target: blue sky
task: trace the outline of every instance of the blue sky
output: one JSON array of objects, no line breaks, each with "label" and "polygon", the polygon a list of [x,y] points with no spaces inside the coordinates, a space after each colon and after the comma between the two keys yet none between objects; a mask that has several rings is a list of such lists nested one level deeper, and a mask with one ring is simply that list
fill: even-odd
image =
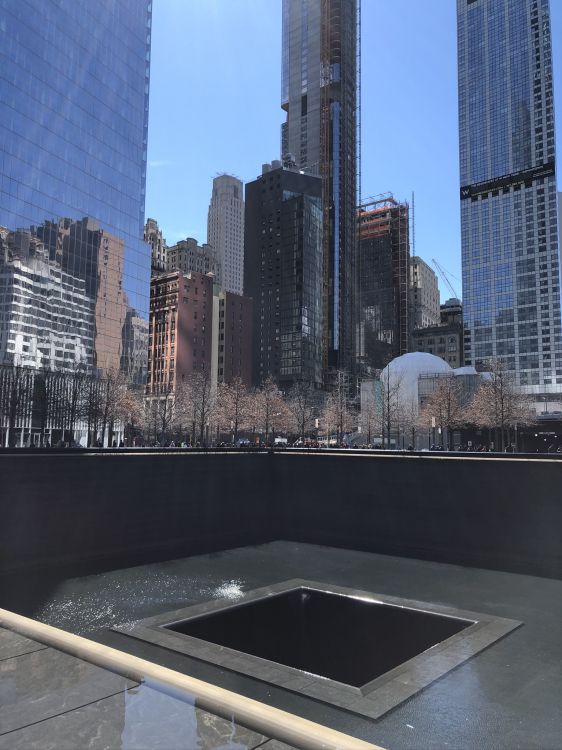
[{"label": "blue sky", "polygon": [[[248,182],[261,173],[261,164],[279,157],[280,125],[284,117],[280,105],[281,0],[158,0],[154,2],[146,214],[158,220],[169,244],[190,235],[202,242],[206,240],[206,222],[212,179],[218,173],[229,172]],[[456,58],[456,1],[450,0],[362,0],[362,197],[392,191],[397,198],[409,200],[414,191],[416,253],[429,262],[435,257],[450,274],[454,288],[461,293],[458,155]],[[551,0],[555,74],[558,148],[562,149],[562,0]],[[442,299],[451,296],[440,279]]]}]

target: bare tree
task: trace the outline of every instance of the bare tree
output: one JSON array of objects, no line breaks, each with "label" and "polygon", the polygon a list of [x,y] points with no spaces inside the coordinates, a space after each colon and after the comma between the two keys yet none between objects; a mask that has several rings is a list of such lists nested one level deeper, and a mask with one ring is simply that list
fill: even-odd
[{"label": "bare tree", "polygon": [[298,381],[291,389],[288,395],[286,402],[290,417],[290,423],[292,428],[298,434],[304,444],[306,433],[313,429],[316,400],[314,390],[310,383],[303,381]]},{"label": "bare tree", "polygon": [[370,446],[373,442],[374,437],[382,435],[383,426],[382,421],[382,405],[379,397],[378,400],[374,391],[364,398],[362,397],[361,409],[359,417],[359,423],[361,426],[361,430]]},{"label": "bare tree", "polygon": [[501,451],[510,441],[510,430],[518,425],[528,425],[534,423],[535,417],[529,397],[520,391],[515,382],[515,373],[507,368],[505,361],[500,358],[495,358],[485,362],[485,367],[490,374],[488,378],[482,380],[466,413],[467,421],[479,427],[494,430],[495,434],[495,447]]},{"label": "bare tree", "polygon": [[87,389],[90,377],[86,366],[81,364],[76,366],[75,370],[71,373],[67,374],[61,374],[59,385],[58,396],[62,398],[62,421],[61,426],[63,431],[62,438],[63,442],[69,441],[71,443],[75,441],[78,424],[84,415]]},{"label": "bare tree", "polygon": [[335,430],[338,446],[342,443],[344,434],[352,430],[355,425],[351,411],[350,390],[350,381],[348,373],[343,370],[338,370],[332,374],[332,388],[326,396],[321,412],[321,419],[322,425],[327,434],[328,446],[330,433]]},{"label": "bare tree", "polygon": [[174,423],[176,395],[172,384],[166,384],[162,383],[156,392],[145,398],[144,403],[145,408],[144,415],[144,425],[150,440],[163,442],[170,437]]},{"label": "bare tree", "polygon": [[417,430],[419,423],[419,415],[418,404],[415,398],[411,398],[410,400],[403,400],[400,405],[399,416],[403,436],[407,438],[412,448],[416,448],[416,440]]},{"label": "bare tree", "polygon": [[87,435],[87,442],[88,446],[95,445],[98,439],[99,433],[103,419],[104,409],[103,381],[98,377],[90,376],[86,389],[84,405],[84,419],[86,423]]},{"label": "bare tree", "polygon": [[189,404],[192,429],[191,438],[192,444],[196,441],[201,445],[207,445],[207,431],[213,421],[216,411],[216,388],[214,387],[210,371],[205,368],[193,372],[186,380],[186,398]]},{"label": "bare tree", "polygon": [[105,436],[106,430],[108,435],[108,444],[111,444],[115,431],[116,422],[122,418],[123,414],[123,402],[127,388],[127,382],[123,372],[117,369],[111,368],[106,373],[102,381],[102,386],[103,410],[101,428],[101,436],[102,444],[105,440]]},{"label": "bare tree", "polygon": [[435,425],[440,429],[441,441],[441,447],[451,448],[452,438],[452,432],[465,424],[465,412],[462,401],[462,389],[456,377],[452,375],[438,378],[437,386],[425,402],[418,419],[419,426],[430,429]]},{"label": "bare tree", "polygon": [[23,425],[32,407],[33,383],[33,372],[27,368],[17,364],[12,366],[2,367],[0,373],[0,414],[1,420],[6,426],[5,445],[9,447],[15,447],[17,440],[17,430],[19,424],[20,432],[20,438],[23,442]]},{"label": "bare tree", "polygon": [[130,441],[140,429],[143,425],[144,417],[143,397],[141,387],[128,383],[121,392],[117,408],[117,412],[119,419],[123,426],[124,434],[126,441]]},{"label": "bare tree", "polygon": [[402,378],[402,374],[394,369],[391,362],[385,369],[381,376],[381,406],[382,436],[383,448],[386,444],[391,447],[391,434],[398,430],[400,423],[400,418]]},{"label": "bare tree", "polygon": [[328,432],[328,442],[329,436],[330,428],[334,428],[337,433],[337,439],[338,445],[342,443],[344,434],[353,429],[355,425],[355,419],[351,412],[350,391],[350,381],[349,374],[344,370],[337,370],[333,379],[333,388],[326,398],[323,413],[323,420]]},{"label": "bare tree", "polygon": [[221,426],[226,427],[230,426],[233,437],[233,442],[237,441],[239,430],[250,427],[251,411],[251,397],[245,384],[241,378],[236,377],[229,383],[220,383],[217,392],[217,411],[220,416],[220,420]]},{"label": "bare tree", "polygon": [[255,423],[263,434],[266,445],[269,441],[270,432],[272,433],[272,440],[273,442],[275,430],[282,431],[286,426],[288,419],[288,412],[286,404],[275,380],[270,375],[264,382],[260,388],[255,391],[250,402],[250,409],[252,410]]},{"label": "bare tree", "polygon": [[33,423],[39,425],[39,433],[40,445],[43,446],[46,440],[46,436],[48,423],[49,405],[49,372],[45,369],[35,371],[33,382],[33,392],[32,396],[33,402]]}]

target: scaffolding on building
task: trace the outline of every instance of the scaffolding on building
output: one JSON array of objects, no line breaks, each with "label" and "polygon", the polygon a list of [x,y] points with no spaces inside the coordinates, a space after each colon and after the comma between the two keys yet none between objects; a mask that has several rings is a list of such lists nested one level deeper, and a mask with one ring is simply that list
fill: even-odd
[{"label": "scaffolding on building", "polygon": [[409,231],[409,204],[405,202],[398,202],[391,192],[370,198],[361,203],[358,210],[358,226],[359,242],[386,236],[390,236],[390,245],[392,257],[392,282],[396,292],[396,318],[395,322],[396,340],[393,344],[395,356],[407,353],[409,346],[409,332],[408,305],[410,242]]}]

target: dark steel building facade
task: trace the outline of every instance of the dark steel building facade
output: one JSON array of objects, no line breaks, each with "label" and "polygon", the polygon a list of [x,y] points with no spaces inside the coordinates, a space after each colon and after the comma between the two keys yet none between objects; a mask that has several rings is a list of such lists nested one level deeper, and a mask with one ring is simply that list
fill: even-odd
[{"label": "dark steel building facade", "polygon": [[562,366],[560,292],[553,78],[549,0],[457,0],[462,257],[466,365],[485,367],[486,358],[502,357],[516,376],[516,382],[528,393],[536,396],[562,389]]},{"label": "dark steel building facade", "polygon": [[262,176],[246,185],[245,224],[244,287],[247,295],[253,298],[253,382],[257,385],[271,375],[285,388],[299,381],[308,382],[319,389],[323,383],[322,353],[323,349],[323,316],[322,301],[323,281],[322,182],[320,178],[280,167],[272,169],[265,165]]},{"label": "dark steel building facade", "polygon": [[358,0],[283,0],[282,83],[282,107],[286,113],[286,121],[282,127],[282,158],[308,173],[321,176],[323,185],[324,257],[322,302],[323,306],[323,342],[322,363],[325,379],[329,368],[338,367],[353,370],[355,363],[355,345],[357,249],[356,219],[357,193],[357,166]]},{"label": "dark steel building facade", "polygon": [[[148,319],[150,252],[143,240],[150,56],[151,0],[39,0],[0,0],[0,244],[0,362],[71,371],[79,365],[95,372],[125,366],[125,371],[143,371],[142,363],[124,363],[127,352],[139,350],[126,340],[132,318]],[[36,277],[33,291],[24,279]],[[36,293],[43,297],[44,305],[34,303]]]}]

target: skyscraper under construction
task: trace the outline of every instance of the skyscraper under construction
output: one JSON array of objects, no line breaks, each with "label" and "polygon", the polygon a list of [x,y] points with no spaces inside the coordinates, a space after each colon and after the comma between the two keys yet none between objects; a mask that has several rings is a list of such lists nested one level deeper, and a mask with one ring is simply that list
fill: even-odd
[{"label": "skyscraper under construction", "polygon": [[358,306],[358,361],[363,375],[368,375],[370,371],[384,368],[390,360],[407,352],[409,340],[409,316],[408,305],[409,273],[409,207],[407,203],[400,203],[390,194],[361,204],[358,214],[359,234],[359,294],[360,302]]},{"label": "skyscraper under construction", "polygon": [[360,0],[283,0],[282,89],[282,106],[288,117],[282,127],[282,159],[299,169],[322,178],[322,201],[324,230],[323,297],[323,372],[327,381],[329,368],[355,369],[355,306],[357,259],[357,140],[358,69]]}]

